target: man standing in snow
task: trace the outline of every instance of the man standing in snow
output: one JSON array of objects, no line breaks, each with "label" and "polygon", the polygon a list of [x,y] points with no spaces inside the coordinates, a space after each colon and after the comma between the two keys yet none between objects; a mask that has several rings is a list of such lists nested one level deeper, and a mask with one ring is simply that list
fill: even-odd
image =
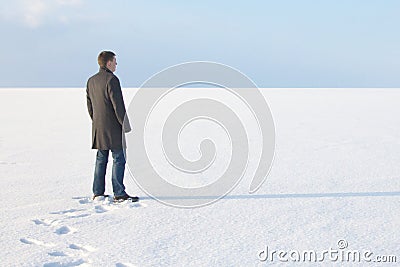
[{"label": "man standing in snow", "polygon": [[119,79],[114,74],[117,64],[115,54],[110,51],[102,51],[98,57],[98,62],[100,69],[98,73],[88,79],[86,92],[87,94],[87,105],[89,114],[92,120],[92,149],[97,149],[96,163],[95,165],[93,187],[93,200],[97,197],[104,196],[105,188],[105,178],[109,152],[111,150],[113,159],[112,174],[112,184],[114,196],[114,200],[119,201],[127,200],[138,201],[138,197],[132,197],[127,194],[123,182],[126,161],[125,156],[125,146],[123,134],[131,130],[128,118],[126,117],[126,111],[120,84]]}]

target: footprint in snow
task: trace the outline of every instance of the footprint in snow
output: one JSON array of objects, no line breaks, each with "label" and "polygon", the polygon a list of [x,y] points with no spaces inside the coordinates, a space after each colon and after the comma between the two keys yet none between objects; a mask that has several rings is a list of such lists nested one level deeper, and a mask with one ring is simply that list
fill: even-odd
[{"label": "footprint in snow", "polygon": [[73,233],[77,231],[73,228],[67,226],[63,226],[61,227],[57,229],[56,229],[55,233],[59,235],[63,235]]},{"label": "footprint in snow", "polygon": [[37,225],[51,226],[55,226],[58,225],[59,221],[58,220],[46,219],[33,219],[35,220],[31,220]]},{"label": "footprint in snow", "polygon": [[49,256],[58,257],[63,257],[68,256],[68,255],[61,251],[52,251],[54,252],[49,252],[48,254]]},{"label": "footprint in snow", "polygon": [[81,199],[77,202],[79,202],[79,204],[86,204],[90,203],[90,199],[88,198],[83,198],[85,199]]},{"label": "footprint in snow", "polygon": [[83,259],[78,259],[78,260],[67,262],[53,262],[44,264],[43,267],[65,267],[80,266],[86,263]]},{"label": "footprint in snow", "polygon": [[68,215],[67,219],[68,217],[68,219],[81,218],[90,216],[92,214],[85,213],[84,214],[74,215]]},{"label": "footprint in snow", "polygon": [[20,241],[21,242],[25,244],[33,244],[46,247],[54,247],[54,244],[50,243],[46,243],[42,241],[30,238],[21,238]]},{"label": "footprint in snow", "polygon": [[88,197],[72,197],[72,199],[77,200],[78,200],[78,203],[81,204],[87,204],[91,202],[91,199]]},{"label": "footprint in snow", "polygon": [[96,213],[103,213],[109,211],[110,209],[100,205],[98,205],[94,207]]},{"label": "footprint in snow", "polygon": [[128,263],[116,263],[115,267],[135,267],[135,265]]},{"label": "footprint in snow", "polygon": [[72,199],[77,199],[79,204],[83,204],[81,205],[92,203],[99,203],[108,204],[112,203],[112,198],[108,197],[99,196],[101,197],[97,197],[93,200],[89,197],[75,197]]},{"label": "footprint in snow", "polygon": [[69,247],[71,249],[77,250],[85,252],[92,252],[96,250],[95,248],[88,245],[82,245],[74,244],[70,244]]},{"label": "footprint in snow", "polygon": [[66,210],[53,212],[50,212],[50,214],[64,214],[75,213],[79,211],[84,211],[84,209],[70,209]]}]

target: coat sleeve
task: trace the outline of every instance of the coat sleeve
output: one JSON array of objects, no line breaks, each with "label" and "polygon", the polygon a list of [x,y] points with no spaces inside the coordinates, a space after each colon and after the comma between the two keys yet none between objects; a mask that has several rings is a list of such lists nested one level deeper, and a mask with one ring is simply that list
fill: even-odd
[{"label": "coat sleeve", "polygon": [[110,81],[108,85],[108,91],[111,102],[112,103],[115,114],[119,122],[123,127],[124,132],[130,132],[131,128],[128,117],[127,118],[126,110],[124,102],[121,88],[119,80],[115,75]]},{"label": "coat sleeve", "polygon": [[86,88],[86,92],[87,104],[88,112],[92,120],[93,120],[93,108],[91,100],[89,93],[89,82],[88,80]]}]

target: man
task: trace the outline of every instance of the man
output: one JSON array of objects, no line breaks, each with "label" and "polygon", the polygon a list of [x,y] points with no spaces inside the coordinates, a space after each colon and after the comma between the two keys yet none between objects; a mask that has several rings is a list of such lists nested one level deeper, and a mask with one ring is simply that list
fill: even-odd
[{"label": "man", "polygon": [[125,200],[138,201],[139,197],[132,197],[127,194],[123,182],[126,159],[125,158],[125,145],[123,135],[123,131],[128,133],[131,129],[127,116],[120,84],[119,80],[113,73],[116,69],[117,64],[115,54],[110,51],[103,51],[98,55],[99,72],[90,78],[87,83],[87,105],[89,114],[92,120],[92,149],[97,149],[96,163],[95,165],[93,187],[93,199],[100,197],[104,197],[105,187],[105,178],[109,152],[111,150],[113,159],[112,174],[112,184],[115,201],[121,201]]}]

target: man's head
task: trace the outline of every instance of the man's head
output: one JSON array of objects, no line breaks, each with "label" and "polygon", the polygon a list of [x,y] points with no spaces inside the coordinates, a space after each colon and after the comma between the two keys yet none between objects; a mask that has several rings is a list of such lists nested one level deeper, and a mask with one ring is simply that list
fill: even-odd
[{"label": "man's head", "polygon": [[115,55],[113,52],[109,51],[103,51],[99,54],[98,59],[98,63],[100,67],[106,68],[113,72],[115,72],[117,64]]}]

